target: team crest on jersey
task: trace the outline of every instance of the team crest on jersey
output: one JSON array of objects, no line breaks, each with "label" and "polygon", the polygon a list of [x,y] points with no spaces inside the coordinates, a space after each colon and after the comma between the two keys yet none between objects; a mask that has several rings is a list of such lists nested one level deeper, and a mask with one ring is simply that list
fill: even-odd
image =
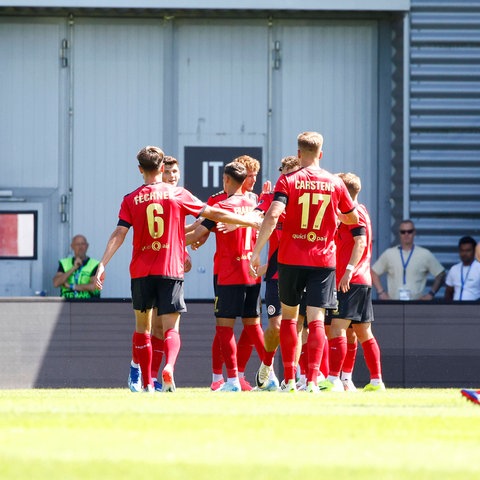
[{"label": "team crest on jersey", "polygon": [[267,310],[268,314],[271,316],[272,316],[276,313],[276,309],[274,305],[268,305]]}]

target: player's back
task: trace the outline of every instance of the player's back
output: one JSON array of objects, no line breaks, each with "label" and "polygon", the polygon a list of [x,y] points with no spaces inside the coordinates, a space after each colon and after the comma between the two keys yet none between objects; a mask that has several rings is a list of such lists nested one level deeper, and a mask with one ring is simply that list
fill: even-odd
[{"label": "player's back", "polygon": [[132,278],[136,278],[151,275],[159,275],[169,278],[183,278],[183,270],[185,243],[185,218],[188,214],[199,215],[204,207],[202,202],[182,187],[174,187],[165,183],[155,183],[153,184],[143,185],[124,197],[119,216],[123,220],[132,225],[134,231],[133,236],[133,249],[130,270]]},{"label": "player's back", "polygon": [[[241,285],[258,283],[260,279],[253,279],[249,274],[249,261],[256,242],[257,232],[250,227],[239,227],[234,230],[227,233],[220,232],[215,228],[216,242],[216,259],[218,270],[217,275],[218,285]],[[232,195],[225,200],[215,204],[215,206],[238,214],[244,214],[253,210],[257,203],[252,199],[245,195]]]},{"label": "player's back", "polygon": [[342,180],[324,169],[310,167],[301,169],[280,177],[275,188],[275,197],[286,196],[288,200],[283,221],[278,260],[282,264],[310,267],[325,267],[334,268],[336,263],[335,256],[335,234],[337,226],[337,209],[345,213],[352,211],[355,207]]}]

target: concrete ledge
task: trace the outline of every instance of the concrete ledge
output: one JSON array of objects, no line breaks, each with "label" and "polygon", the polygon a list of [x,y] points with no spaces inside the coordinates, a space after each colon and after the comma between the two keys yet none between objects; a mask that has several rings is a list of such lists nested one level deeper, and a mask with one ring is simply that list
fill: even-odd
[{"label": "concrete ledge", "polygon": [[[0,325],[2,333],[0,359],[4,367],[0,372],[0,388],[125,387],[131,354],[131,339],[134,326],[133,313],[129,299],[103,299],[91,301],[68,301],[58,298],[0,298]],[[374,304],[376,319],[372,327],[381,347],[384,376],[387,387],[464,387],[480,385],[480,350],[477,345],[480,334],[479,303],[474,302],[436,303],[413,302],[378,302]],[[211,381],[211,342],[215,330],[212,304],[189,302],[187,314],[182,315],[181,326],[182,346],[176,368],[176,381],[179,386],[208,387]],[[360,386],[368,382],[368,374],[360,347],[354,374],[354,381]],[[254,352],[247,369],[247,378],[252,382],[259,360]],[[242,323],[237,320],[237,339]]]}]

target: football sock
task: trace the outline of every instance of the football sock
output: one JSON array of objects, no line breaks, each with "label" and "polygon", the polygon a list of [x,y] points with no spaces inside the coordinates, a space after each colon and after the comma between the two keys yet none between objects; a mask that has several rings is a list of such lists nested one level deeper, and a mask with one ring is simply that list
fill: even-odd
[{"label": "football sock", "polygon": [[144,388],[148,385],[152,385],[151,369],[152,355],[152,347],[150,339],[150,334],[143,334],[135,332],[133,338],[133,347],[136,353],[135,357],[136,356],[140,365]]},{"label": "football sock", "polygon": [[276,348],[274,351],[270,352],[268,352],[264,350],[263,357],[263,362],[266,366],[270,366],[273,364],[273,360],[276,352]]},{"label": "football sock", "polygon": [[[246,366],[249,359],[251,355],[253,348],[253,344],[250,339],[250,335],[248,333],[244,327],[239,338],[236,351],[237,353],[237,362],[239,371],[245,371]],[[225,354],[222,347],[223,356],[225,356]]]},{"label": "football sock", "polygon": [[[353,343],[348,343],[347,341],[347,352],[343,363],[342,370],[343,372],[352,374],[355,363],[357,352],[358,346],[358,342],[357,340]],[[351,380],[351,375],[350,378]]]},{"label": "football sock", "polygon": [[135,332],[136,334],[135,330],[134,333],[132,335],[132,359],[135,364],[137,364],[139,363],[136,350],[135,349]]},{"label": "football sock", "polygon": [[172,328],[164,332],[164,341],[165,363],[175,367],[176,360],[180,349],[181,344],[180,335],[178,331]]},{"label": "football sock", "polygon": [[329,350],[330,364],[329,375],[333,376],[338,377],[342,368],[347,351],[347,340],[345,336],[341,336],[328,340]]},{"label": "football sock", "polygon": [[314,320],[308,323],[309,332],[307,340],[308,359],[307,382],[314,381],[316,385],[320,365],[326,339],[325,334],[324,322],[320,320]]},{"label": "football sock", "polygon": [[244,328],[250,339],[250,342],[254,345],[260,360],[263,361],[264,351],[265,351],[264,346],[264,337],[263,330],[260,324],[256,324],[252,325],[245,325]]},{"label": "football sock", "polygon": [[157,378],[159,369],[162,361],[164,350],[164,340],[153,335],[151,336],[152,350],[152,361],[151,374],[152,378]]},{"label": "football sock", "polygon": [[303,345],[302,343],[302,348],[301,353],[299,359],[299,365],[301,374],[305,375],[306,376],[308,365],[308,354],[307,345],[305,342]]},{"label": "football sock", "polygon": [[325,338],[324,346],[320,367],[320,371],[325,377],[328,375],[330,368],[330,364],[329,345],[328,340],[329,339]]},{"label": "football sock", "polygon": [[217,374],[213,373],[212,376],[212,382],[217,382],[221,380],[223,380],[223,374]]},{"label": "football sock", "polygon": [[381,365],[380,354],[380,350],[377,342],[375,337],[363,342],[362,347],[364,354],[366,365],[369,370],[371,379],[381,379],[382,377]]},{"label": "football sock", "polygon": [[212,372],[215,374],[222,374],[223,379],[223,367],[224,361],[221,348],[219,339],[217,334],[215,334],[212,344]]},{"label": "football sock", "polygon": [[237,350],[233,328],[225,326],[216,326],[216,331],[218,335],[227,372],[227,378],[235,378],[238,376],[237,361]]},{"label": "football sock", "polygon": [[285,383],[295,378],[295,372],[296,368],[295,361],[295,357],[297,342],[296,320],[287,319],[289,320],[282,319],[280,327],[280,342],[282,358],[284,370]]}]

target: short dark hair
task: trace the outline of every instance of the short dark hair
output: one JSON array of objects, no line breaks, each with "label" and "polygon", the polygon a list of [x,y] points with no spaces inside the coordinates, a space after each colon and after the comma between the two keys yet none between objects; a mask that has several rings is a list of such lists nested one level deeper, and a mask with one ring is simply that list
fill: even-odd
[{"label": "short dark hair", "polygon": [[159,147],[151,146],[146,146],[139,151],[137,155],[137,159],[141,167],[146,171],[155,171],[159,170],[162,164],[164,157],[164,153]]},{"label": "short dark hair", "polygon": [[471,244],[475,250],[477,244],[476,240],[473,237],[469,236],[464,236],[462,237],[461,237],[458,243],[458,246],[460,249],[461,245],[470,244]]},{"label": "short dark hair", "polygon": [[224,170],[224,174],[228,176],[234,180],[237,184],[242,184],[248,174],[247,169],[244,164],[239,162],[235,161],[229,163],[225,165]]},{"label": "short dark hair", "polygon": [[167,166],[178,165],[178,161],[175,157],[171,156],[164,156],[163,161],[164,166]]}]

